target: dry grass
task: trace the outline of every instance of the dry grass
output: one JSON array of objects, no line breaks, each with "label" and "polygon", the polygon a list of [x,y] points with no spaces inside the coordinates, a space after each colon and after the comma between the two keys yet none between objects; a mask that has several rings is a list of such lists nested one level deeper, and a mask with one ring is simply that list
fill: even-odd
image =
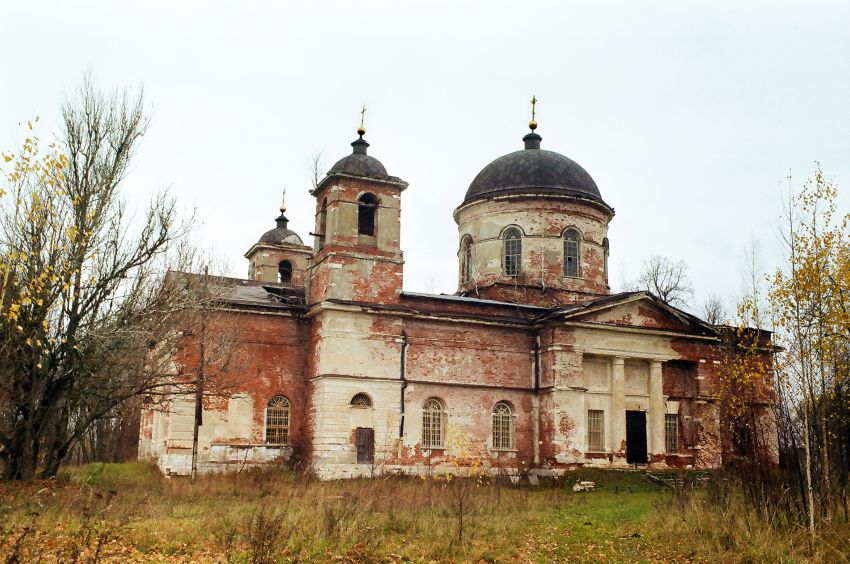
[{"label": "dry grass", "polygon": [[[423,561],[541,561],[574,559],[595,561],[607,552],[614,560],[665,560],[669,551],[656,554],[642,520],[660,491],[634,474],[634,494],[618,486],[588,494],[575,494],[569,489],[572,483],[522,488],[492,482],[474,483],[465,497],[462,535],[458,534],[457,504],[452,504],[454,484],[419,478],[389,478],[326,482],[274,468],[227,476],[202,477],[195,485],[184,479],[165,479],[153,468],[140,464],[92,465],[65,473],[56,480],[0,486],[0,553],[8,561],[58,560],[68,562],[125,561],[219,561],[223,562],[346,561],[418,562]],[[598,536],[599,543],[587,541]]]},{"label": "dry grass", "polygon": [[850,562],[850,524],[843,522],[820,522],[814,542],[810,544],[808,533],[802,524],[789,519],[787,513],[768,507],[758,511],[745,501],[740,491],[733,486],[720,484],[716,481],[706,489],[687,491],[671,497],[671,503],[659,504],[653,518],[660,539],[683,544],[685,556],[695,558],[708,558],[713,561],[752,563]]},{"label": "dry grass", "polygon": [[[647,482],[641,473],[586,471],[569,475],[566,482],[523,488],[488,481],[464,483],[463,534],[459,536],[456,497],[445,482],[415,478],[391,478],[326,482],[274,468],[225,476],[201,477],[195,485],[184,479],[164,479],[154,468],[141,464],[93,465],[69,471],[55,480],[16,484],[0,484],[0,562],[60,561],[65,562],[279,562],[283,561],[402,562],[452,561],[457,562],[569,561],[574,562],[805,561],[807,547],[793,534],[779,535],[776,529],[753,527],[753,517],[738,508],[711,508],[706,492],[677,500],[668,492]],[[573,493],[570,486],[578,477],[597,481],[598,490],[591,493]],[[822,560],[838,561],[819,551]]]}]

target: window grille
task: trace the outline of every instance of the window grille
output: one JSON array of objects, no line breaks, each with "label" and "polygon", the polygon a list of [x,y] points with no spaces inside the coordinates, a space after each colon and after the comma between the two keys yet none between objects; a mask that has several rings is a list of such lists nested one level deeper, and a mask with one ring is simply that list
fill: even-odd
[{"label": "window grille", "polygon": [[280,444],[285,445],[289,444],[290,402],[285,396],[274,396],[268,403],[266,411],[266,443],[271,444]]},{"label": "window grille", "polygon": [[600,410],[588,410],[588,452],[604,452],[605,448],[604,431],[604,411]]},{"label": "window grille", "polygon": [[278,266],[279,282],[283,283],[287,283],[291,282],[292,278],[292,269],[293,271],[292,262],[285,260],[280,262]]},{"label": "window grille", "polygon": [[571,277],[580,277],[580,256],[579,235],[577,231],[570,229],[565,232],[564,237],[564,275]]},{"label": "window grille", "polygon": [[431,398],[423,405],[422,436],[422,446],[426,448],[431,448],[442,447],[444,443],[444,423],[445,413],[444,408],[441,402],[435,398]]},{"label": "window grille", "polygon": [[504,271],[505,275],[514,277],[519,275],[521,270],[522,252],[522,235],[519,229],[511,228],[505,231],[504,238]]},{"label": "window grille", "polygon": [[679,450],[679,418],[677,414],[665,414],[665,449],[668,454],[677,454]]},{"label": "window grille", "polygon": [[493,449],[512,449],[514,444],[514,421],[512,409],[506,402],[498,402],[493,409],[492,417]]},{"label": "window grille", "polygon": [[358,200],[358,234],[362,235],[371,236],[375,236],[375,220],[379,201],[377,197],[369,192],[361,196]]},{"label": "window grille", "polygon": [[350,405],[353,407],[363,408],[367,408],[372,407],[372,400],[367,394],[363,393],[358,393],[351,398]]}]

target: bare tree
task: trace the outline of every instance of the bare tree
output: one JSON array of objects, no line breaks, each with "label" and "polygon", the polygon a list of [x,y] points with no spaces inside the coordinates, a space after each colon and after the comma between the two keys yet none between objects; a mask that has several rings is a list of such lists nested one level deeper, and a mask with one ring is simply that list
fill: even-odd
[{"label": "bare tree", "polygon": [[677,307],[687,307],[690,299],[693,295],[693,289],[687,274],[687,264],[683,261],[675,262],[666,257],[654,255],[644,260],[642,270],[638,280],[638,287],[655,295],[670,305]]},{"label": "bare tree", "polygon": [[712,325],[717,325],[726,321],[727,315],[723,302],[719,296],[715,294],[710,294],[702,301],[700,314],[703,320]]},{"label": "bare tree", "polygon": [[311,157],[310,164],[311,183],[314,190],[317,188],[319,183],[323,176],[325,167],[326,165],[323,151],[315,151]]},{"label": "bare tree", "polygon": [[186,303],[194,294],[182,286],[161,284],[170,266],[186,266],[186,245],[181,245],[193,221],[181,219],[175,201],[165,193],[153,195],[139,218],[129,213],[120,192],[136,146],[148,127],[142,92],[102,94],[86,75],[76,95],[62,105],[62,134],[49,151],[41,153],[35,134],[30,136],[16,155],[8,155],[13,168],[2,181],[7,196],[0,206],[0,261],[3,272],[0,309],[0,457],[3,478],[27,479],[40,467],[43,476],[54,475],[71,450],[94,425],[132,397],[160,383],[163,365],[150,360],[155,352],[167,350],[182,337],[175,330],[187,310]]}]

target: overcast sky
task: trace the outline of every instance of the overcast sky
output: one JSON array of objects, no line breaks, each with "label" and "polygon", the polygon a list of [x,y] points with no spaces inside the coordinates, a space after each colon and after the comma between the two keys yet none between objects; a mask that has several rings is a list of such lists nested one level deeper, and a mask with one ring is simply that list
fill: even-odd
[{"label": "overcast sky", "polygon": [[22,137],[18,124],[39,114],[43,138],[56,130],[58,103],[76,86],[84,69],[91,69],[99,85],[107,89],[143,84],[154,117],[126,184],[132,200],[169,186],[186,209],[196,208],[203,221],[196,238],[229,260],[232,275],[247,276],[245,252],[275,221],[281,188],[287,188],[290,224],[310,245],[315,201],[309,194],[311,155],[323,150],[328,166],[350,152],[361,105],[366,104],[369,152],[410,185],[402,199],[406,291],[455,292],[458,232],[451,216],[477,172],[496,157],[522,147],[532,93],[539,98],[538,120],[544,148],[566,154],[587,169],[616,213],[610,227],[612,283],[637,276],[643,258],[653,253],[686,261],[699,299],[714,291],[731,304],[739,292],[744,249],[753,238],[760,242],[765,269],[778,260],[777,221],[790,170],[794,187],[811,175],[816,159],[842,189],[841,212],[850,207],[850,2],[497,2],[398,2],[181,2],[6,1],[0,12],[0,46],[4,55],[0,88],[0,148],[9,149]]}]

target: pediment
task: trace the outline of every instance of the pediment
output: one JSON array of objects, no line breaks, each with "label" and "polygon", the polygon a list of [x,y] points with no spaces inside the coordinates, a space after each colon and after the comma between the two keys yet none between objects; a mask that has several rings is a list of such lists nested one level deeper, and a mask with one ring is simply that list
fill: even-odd
[{"label": "pediment", "polygon": [[650,294],[642,292],[621,297],[615,296],[604,298],[564,312],[565,319],[617,326],[658,329],[671,331],[706,334],[715,332],[710,325],[687,313],[668,305]]}]

